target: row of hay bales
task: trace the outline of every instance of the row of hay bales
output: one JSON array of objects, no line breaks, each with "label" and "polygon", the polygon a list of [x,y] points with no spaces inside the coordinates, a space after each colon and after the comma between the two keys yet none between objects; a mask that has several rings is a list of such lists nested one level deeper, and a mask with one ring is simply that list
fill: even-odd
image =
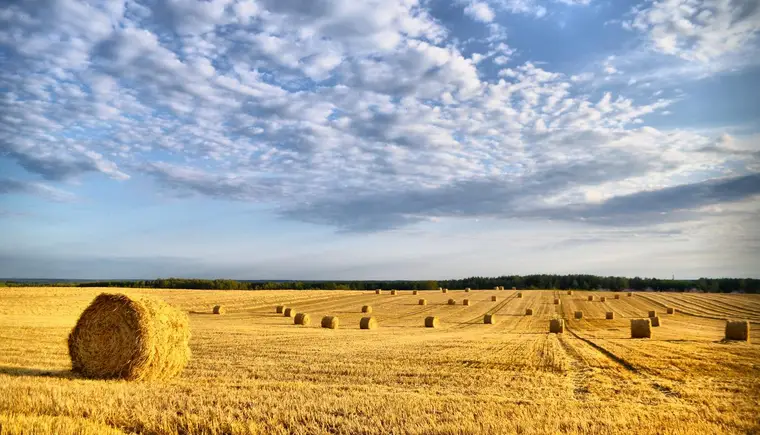
[{"label": "row of hay bales", "polygon": [[[293,308],[282,305],[275,306],[275,312],[278,314],[283,314],[284,317],[290,317],[294,318],[294,324],[297,325],[307,326],[311,324],[311,319],[309,314],[305,313],[296,313]],[[337,316],[324,316],[321,321],[320,324],[322,328],[331,329],[337,329],[341,323]],[[360,329],[376,329],[378,326],[378,322],[376,318],[370,316],[361,318],[360,323]],[[363,305],[360,312],[367,314],[371,314],[373,310],[370,305]]]}]

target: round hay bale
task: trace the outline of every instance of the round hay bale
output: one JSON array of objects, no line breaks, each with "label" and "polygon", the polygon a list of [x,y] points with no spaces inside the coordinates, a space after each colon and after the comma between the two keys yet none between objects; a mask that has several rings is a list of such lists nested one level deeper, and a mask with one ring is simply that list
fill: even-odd
[{"label": "round hay bale", "polygon": [[523,296],[522,292],[518,292],[520,293],[517,293],[517,298],[522,298]]},{"label": "round hay bale", "polygon": [[441,288],[440,286],[438,290],[442,292],[443,290],[442,286]]},{"label": "round hay bale", "polygon": [[661,326],[661,321],[659,316],[655,316],[650,318],[652,327],[657,327]]},{"label": "round hay bale", "polygon": [[321,323],[321,327],[324,328],[333,329],[337,329],[339,325],[339,321],[338,317],[332,316],[326,316],[322,318]]},{"label": "round hay bale", "polygon": [[614,312],[606,312],[605,318],[607,319],[605,320],[613,320],[615,316]]},{"label": "round hay bale", "polygon": [[600,296],[600,301],[602,302],[606,302],[606,297],[602,296],[601,298]]},{"label": "round hay bale", "polygon": [[667,314],[675,314],[675,308],[669,307],[667,309]]},{"label": "round hay bale", "polygon": [[375,318],[370,316],[371,317],[363,317],[360,321],[360,329],[375,329],[378,327],[378,323],[376,319]]},{"label": "round hay bale", "polygon": [[590,301],[594,301],[594,297],[595,296],[591,295],[589,296],[588,296],[587,300]]},{"label": "round hay bale", "polygon": [[750,325],[749,321],[745,320],[727,320],[725,328],[725,340],[732,340],[745,341],[750,342]]},{"label": "round hay bale", "polygon": [[449,299],[448,301],[448,305],[456,305],[456,301],[453,299]]},{"label": "round hay bale", "polygon": [[568,290],[567,293],[567,295],[573,295],[573,291],[572,290]]},{"label": "round hay bale", "polygon": [[217,305],[213,307],[213,314],[221,315],[226,313],[226,309],[222,306],[221,305]]},{"label": "round hay bale", "polygon": [[427,303],[426,299],[419,299],[418,304],[419,305],[427,305]]},{"label": "round hay bale", "polygon": [[501,289],[500,286],[496,286],[495,285],[494,290],[500,290]]},{"label": "round hay bale", "polygon": [[187,315],[160,300],[144,297],[129,297],[125,295],[103,293],[96,297],[90,305],[83,311],[68,338],[68,345],[73,371],[90,378],[120,378],[128,380],[154,380],[170,378],[182,372],[188,361],[191,353],[188,344],[190,334]]},{"label": "round hay bale", "polygon": [[651,318],[656,317],[656,311],[649,311],[648,313],[648,317]]},{"label": "round hay bale", "polygon": [[554,298],[554,305],[559,305],[560,303],[560,299],[558,298]]},{"label": "round hay bale", "polygon": [[582,319],[583,317],[583,312],[581,311],[576,311],[574,314],[574,318],[577,319]]},{"label": "round hay bale", "polygon": [[279,306],[276,306],[276,313],[278,314],[282,314],[284,312],[285,306],[281,305],[277,305]]},{"label": "round hay bale", "polygon": [[361,311],[363,313],[372,313],[373,310],[371,306],[367,305],[363,305]]},{"label": "round hay bale", "polygon": [[552,333],[564,333],[564,327],[565,329],[564,320],[562,319],[551,319],[550,322],[549,332]]},{"label": "round hay bale", "polygon": [[628,292],[627,295],[629,297],[633,296],[632,295],[632,292]]},{"label": "round hay bale", "polygon": [[443,293],[447,293],[448,291],[448,289],[441,289],[442,294]]},{"label": "round hay bale", "polygon": [[525,312],[526,317],[527,316],[529,316],[533,315],[533,310],[531,308],[527,308]]},{"label": "round hay bale", "polygon": [[375,294],[379,295],[383,293],[382,292],[380,289],[376,289],[378,290],[375,290]]},{"label": "round hay bale", "polygon": [[294,317],[295,313],[296,314],[294,309],[286,307],[283,313],[284,317]]},{"label": "round hay bale", "polygon": [[414,290],[412,294],[414,295],[418,295],[418,291],[416,290]]},{"label": "round hay bale", "polygon": [[390,294],[393,295],[397,295],[397,290],[393,289],[395,290],[391,290]]},{"label": "round hay bale", "polygon": [[512,287],[513,292],[514,290],[518,290],[517,289],[516,287]]},{"label": "round hay bale", "polygon": [[468,299],[464,299],[463,301],[463,305],[465,306],[469,306],[470,304],[470,300]]},{"label": "round hay bale", "polygon": [[651,338],[651,320],[648,318],[644,319],[631,319],[631,338]]},{"label": "round hay bale", "polygon": [[484,317],[484,324],[496,324],[497,322],[496,314],[485,314]]},{"label": "round hay bale", "polygon": [[470,292],[471,290],[469,287],[467,288],[465,288],[465,292]]},{"label": "round hay bale", "polygon": [[425,327],[430,328],[437,328],[440,324],[439,318],[434,316],[430,316],[425,318],[425,322],[424,323]]},{"label": "round hay bale", "polygon": [[614,297],[614,299],[618,300],[620,299],[620,295],[618,294],[617,293]]},{"label": "round hay bale", "polygon": [[309,315],[305,313],[297,313],[294,318],[294,324],[297,325],[303,325],[305,326],[310,324],[311,320]]},{"label": "round hay bale", "polygon": [[497,301],[498,299],[498,297],[496,296],[491,296],[491,301]]}]

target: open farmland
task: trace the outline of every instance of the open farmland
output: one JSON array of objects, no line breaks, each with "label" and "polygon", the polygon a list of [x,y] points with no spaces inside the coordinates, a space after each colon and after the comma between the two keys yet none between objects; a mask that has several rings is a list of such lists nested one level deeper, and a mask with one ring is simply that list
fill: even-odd
[{"label": "open farmland", "polygon": [[[135,433],[158,434],[191,433],[300,433],[454,433],[655,433],[659,434],[760,433],[760,345],[741,342],[722,342],[725,317],[751,320],[752,335],[760,338],[760,296],[697,294],[584,292],[524,291],[521,299],[512,290],[434,291],[400,291],[396,294],[352,291],[227,291],[123,290],[128,295],[150,294],[190,313],[192,361],[179,377],[163,382],[130,382],[79,379],[71,374],[66,339],[81,312],[97,294],[118,289],[48,288],[6,288],[0,292],[0,433]],[[646,317],[649,310],[656,310],[663,324],[653,330],[653,339],[630,340],[629,319]],[[311,326],[299,326],[274,310],[280,304],[311,315]],[[362,305],[371,305],[380,327],[376,330],[359,329]],[[320,329],[320,319],[325,315],[339,316],[341,326],[337,330]],[[548,334],[549,318],[565,318],[565,334]],[[438,329],[423,328],[424,317],[436,315],[442,321]],[[496,325],[483,325],[483,315],[496,313]],[[212,315],[214,305],[225,306],[226,314]],[[583,319],[574,320],[574,311],[583,311]],[[665,314],[667,306],[677,308],[674,315]],[[604,320],[609,311],[615,312],[615,320]],[[418,305],[419,298],[427,299],[428,305]],[[453,297],[458,305],[446,304]]]}]

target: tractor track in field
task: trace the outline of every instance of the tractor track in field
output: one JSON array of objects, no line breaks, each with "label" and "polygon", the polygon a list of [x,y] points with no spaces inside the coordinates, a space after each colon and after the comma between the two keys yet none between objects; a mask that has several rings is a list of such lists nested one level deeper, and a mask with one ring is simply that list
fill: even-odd
[{"label": "tractor track in field", "polygon": [[[673,301],[673,305],[679,305],[673,307],[678,310],[678,313],[689,316],[708,319],[717,320],[725,320],[731,317],[739,317],[734,315],[728,315],[721,317],[707,315],[703,314],[699,314],[692,312],[687,309],[681,308],[684,305],[683,302]],[[650,297],[640,294],[639,296],[643,299],[660,307],[665,308],[668,306],[663,303]],[[749,320],[751,324],[760,324],[760,321]]]},{"label": "tractor track in field", "polygon": [[[508,304],[511,300],[516,299],[516,294],[514,294],[497,303],[494,307],[486,311],[486,315],[488,313],[496,314],[497,313]],[[454,329],[458,329],[465,328],[477,323],[478,319],[481,319],[483,315],[482,314],[469,319],[464,321],[451,328]]]}]

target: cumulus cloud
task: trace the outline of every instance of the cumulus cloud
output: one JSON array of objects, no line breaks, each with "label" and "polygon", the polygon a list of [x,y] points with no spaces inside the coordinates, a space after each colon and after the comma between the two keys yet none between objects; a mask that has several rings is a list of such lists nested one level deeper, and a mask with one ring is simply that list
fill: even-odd
[{"label": "cumulus cloud", "polygon": [[487,3],[476,1],[472,1],[466,6],[464,10],[465,14],[471,17],[472,19],[486,23],[493,21],[495,15],[493,11]]}]

